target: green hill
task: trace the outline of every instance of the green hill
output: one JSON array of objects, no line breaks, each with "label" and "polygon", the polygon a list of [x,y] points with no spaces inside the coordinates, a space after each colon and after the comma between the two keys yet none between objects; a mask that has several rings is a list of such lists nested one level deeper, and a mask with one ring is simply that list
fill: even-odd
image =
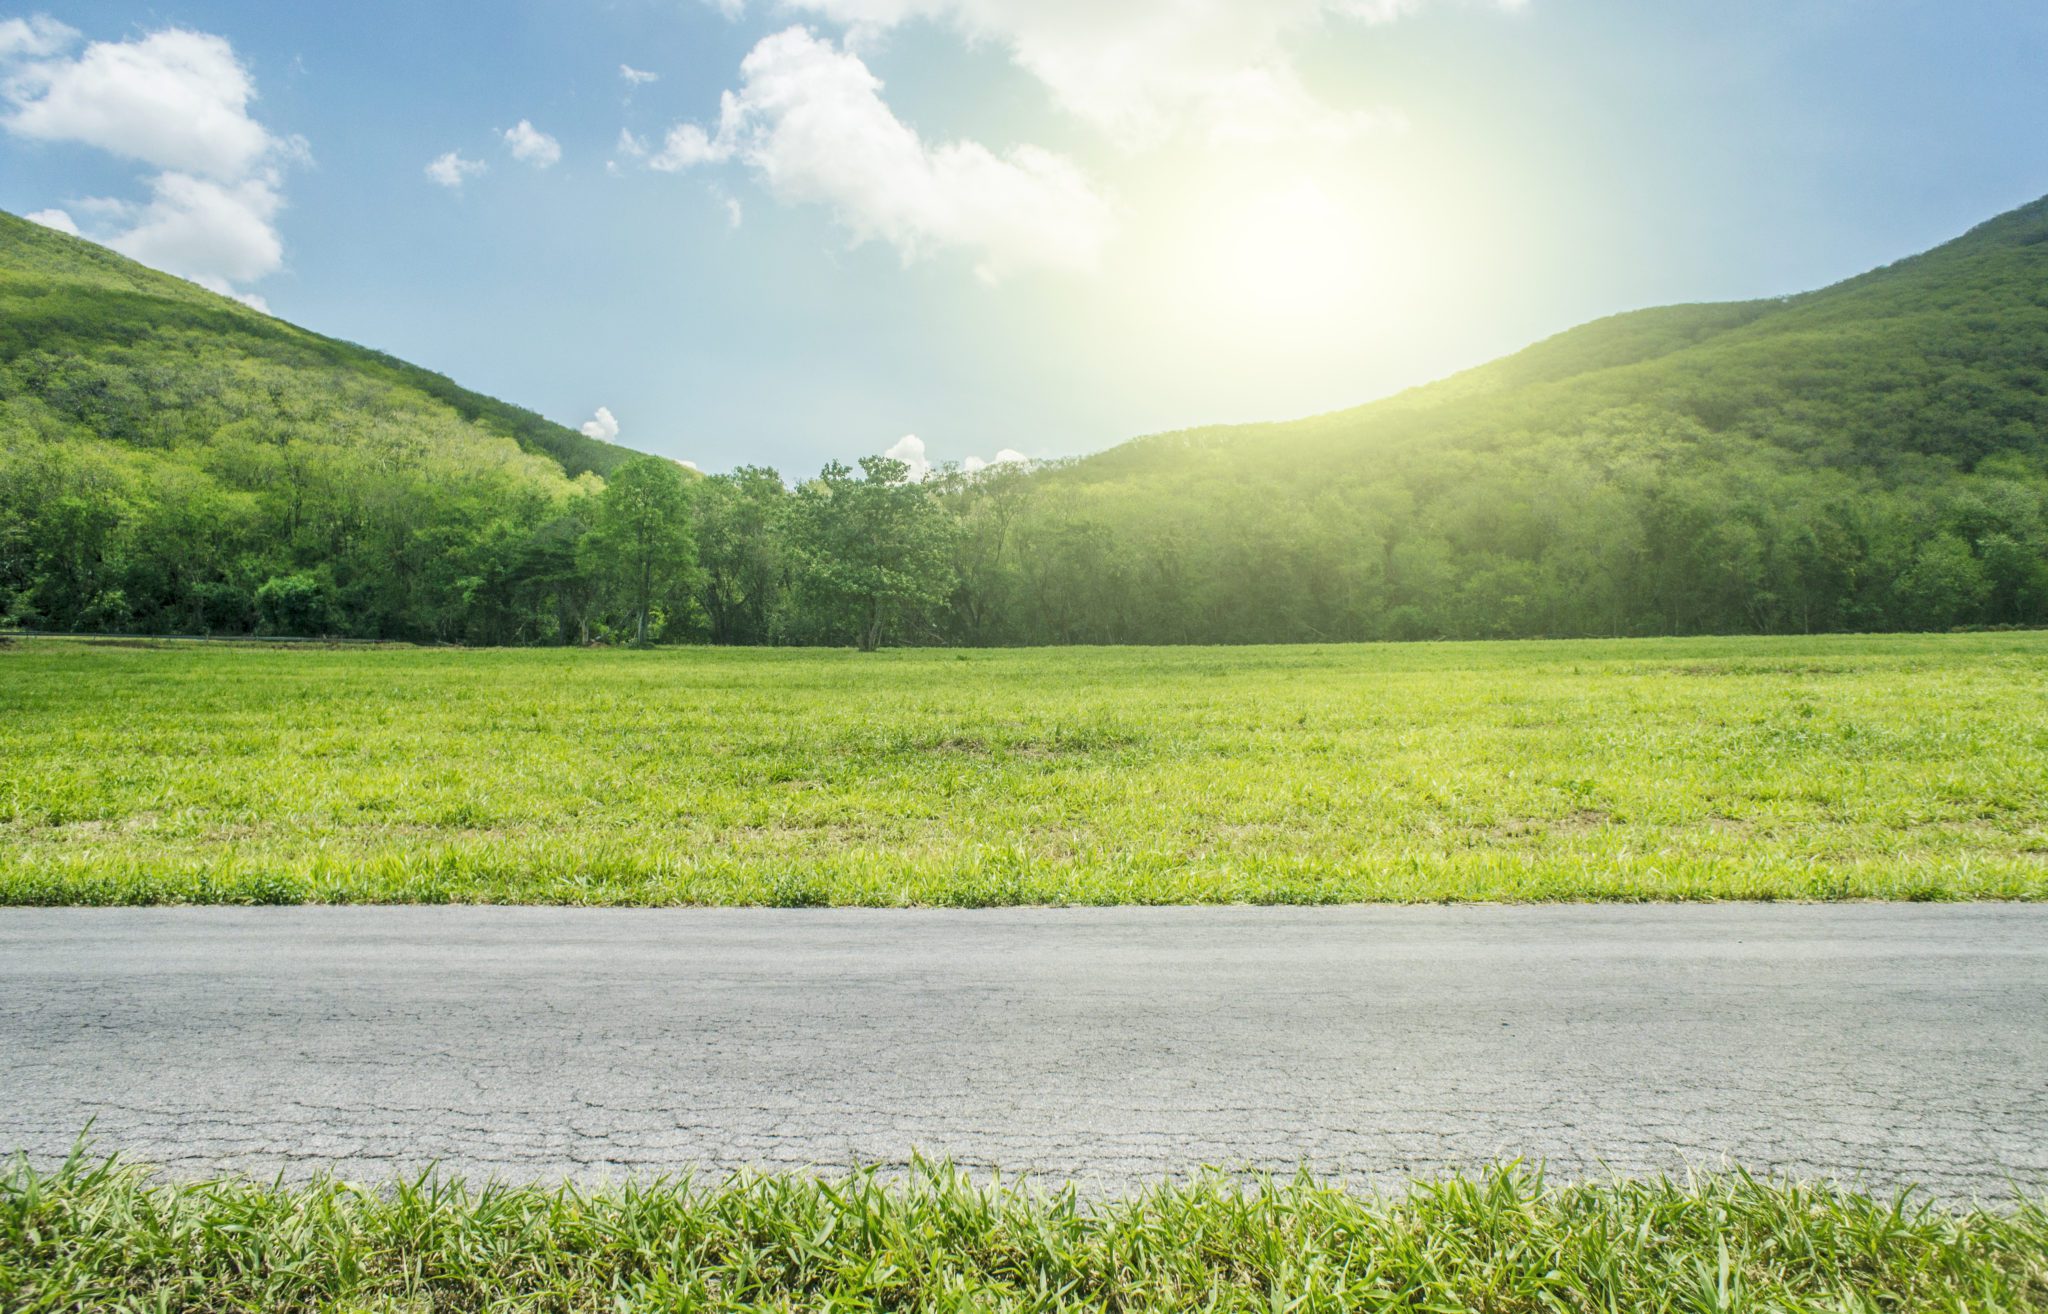
[{"label": "green hill", "polygon": [[1158,434],[1070,463],[949,475],[882,495],[843,467],[794,490],[772,470],[693,480],[381,355],[310,334],[78,241],[0,215],[0,624],[97,630],[321,633],[476,642],[548,642],[627,633],[724,642],[1169,643],[1880,630],[2048,624],[2048,200],[2014,211],[1938,249],[1817,292],[1762,301],[1643,310],[1590,323],[1499,361],[1377,403],[1299,421]]},{"label": "green hill", "polygon": [[1645,406],[1713,433],[1749,434],[1792,448],[1825,446],[1831,458],[1884,468],[1918,455],[1970,464],[2004,450],[2048,447],[2048,198],[1991,221],[1943,247],[1817,292],[1771,300],[1660,308],[1609,317],[1564,333],[1501,360],[1379,403],[1289,423],[1217,428],[1136,440],[1086,463],[1103,472],[1152,448],[1227,447],[1233,442],[1272,443],[1301,458],[1333,456],[1420,439],[1437,444],[1487,444],[1519,432],[1566,432],[1627,407]]},{"label": "green hill", "polygon": [[632,454],[388,356],[306,331],[91,244],[0,212],[0,619],[48,627],[124,630],[246,630],[261,621],[260,592],[279,628],[331,625],[345,614],[350,632],[405,637],[518,637],[457,607],[519,564],[479,557],[477,539],[526,541],[580,494],[579,477],[606,474]]},{"label": "green hill", "polygon": [[1019,564],[1016,586],[1043,599],[1031,637],[1277,639],[1895,628],[2048,621],[2048,199],[2003,216],[1942,247],[1818,292],[1772,300],[1639,311],[1584,325],[1505,359],[1372,405],[1290,422],[1156,434],[1048,472],[1020,531],[1037,560]]},{"label": "green hill", "polygon": [[[446,377],[367,348],[314,334],[181,279],[157,272],[91,243],[0,212],[0,366],[7,370],[0,395],[10,402],[31,397],[102,435],[152,441],[185,433],[223,406],[244,419],[276,412],[282,404],[236,389],[217,367],[230,360],[251,377],[263,373],[261,390],[313,399],[328,391],[357,408],[369,403],[379,412],[441,419],[451,414],[480,436],[510,438],[526,451],[551,458],[568,474],[605,473],[632,453],[517,407],[461,388]],[[34,387],[49,374],[24,361],[63,355],[101,365],[85,391]],[[193,385],[139,404],[136,392],[184,375]]]}]

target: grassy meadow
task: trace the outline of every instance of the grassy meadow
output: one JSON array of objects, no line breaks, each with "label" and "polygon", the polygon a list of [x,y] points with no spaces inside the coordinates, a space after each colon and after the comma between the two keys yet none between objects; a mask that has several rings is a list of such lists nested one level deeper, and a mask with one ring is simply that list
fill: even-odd
[{"label": "grassy meadow", "polygon": [[1759,898],[2040,898],[2048,895],[2048,633],[1276,647],[852,652],[809,650],[454,650],[21,640],[0,647],[0,901],[18,904],[338,901],[825,905]]},{"label": "grassy meadow", "polygon": [[2048,1208],[2036,1200],[2007,1211],[1945,1211],[1920,1203],[1730,1177],[1554,1187],[1515,1167],[1423,1184],[1399,1199],[1359,1195],[1306,1179],[1243,1185],[1211,1176],[1101,1205],[1081,1202],[1072,1191],[976,1184],[942,1166],[918,1165],[898,1184],[868,1172],[834,1181],[796,1175],[626,1184],[600,1188],[482,1185],[429,1177],[372,1188],[326,1179],[295,1188],[233,1179],[172,1185],[115,1162],[78,1157],[49,1171],[0,1164],[0,1305],[14,1311],[475,1311],[804,1310],[1429,1310],[1529,1314],[1610,1309],[1675,1314],[1833,1314],[1882,1310],[1996,1314],[2048,1308]]}]

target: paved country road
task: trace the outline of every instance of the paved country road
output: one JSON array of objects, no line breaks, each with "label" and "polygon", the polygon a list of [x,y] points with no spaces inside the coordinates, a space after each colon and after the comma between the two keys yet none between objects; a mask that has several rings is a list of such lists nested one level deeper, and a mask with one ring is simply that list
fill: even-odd
[{"label": "paved country road", "polygon": [[853,911],[410,908],[0,910],[0,1145],[56,1157],[90,1119],[101,1144],[191,1175],[229,1169],[381,1177],[435,1160],[470,1174],[592,1178],[659,1171],[901,1162],[913,1149],[1114,1189],[1207,1164],[1288,1172],[1298,1164],[1378,1186],[1509,1155],[1546,1160],[1560,1176],[1671,1171],[1728,1157],[1753,1169],[1884,1186],[1916,1181],[1949,1198],[2048,1190],[2048,906],[1721,906]]}]

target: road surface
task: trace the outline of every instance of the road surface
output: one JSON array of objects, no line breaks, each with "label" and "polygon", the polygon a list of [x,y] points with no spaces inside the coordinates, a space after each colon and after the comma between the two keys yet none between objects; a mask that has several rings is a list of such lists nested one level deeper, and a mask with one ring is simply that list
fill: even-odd
[{"label": "road surface", "polygon": [[898,1165],[914,1150],[1114,1190],[1199,1167],[1316,1172],[1378,1187],[1509,1156],[1546,1161],[1555,1177],[1671,1171],[1732,1160],[1752,1169],[1882,1188],[1918,1182],[1946,1199],[2048,1191],[2048,906],[1723,906],[909,911],[395,908],[0,910],[0,1146],[54,1158],[90,1120],[100,1145],[187,1175],[233,1170],[380,1178],[434,1161],[472,1175],[590,1179],[682,1170]]}]

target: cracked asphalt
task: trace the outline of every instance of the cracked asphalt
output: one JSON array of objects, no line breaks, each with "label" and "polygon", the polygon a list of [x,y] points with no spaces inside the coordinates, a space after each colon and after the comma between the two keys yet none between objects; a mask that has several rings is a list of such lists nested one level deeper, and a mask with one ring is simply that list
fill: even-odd
[{"label": "cracked asphalt", "polygon": [[677,1171],[901,1164],[913,1150],[1113,1191],[1201,1167],[1322,1174],[1380,1186],[1518,1155],[1567,1178],[1723,1164],[1883,1189],[1915,1182],[1952,1199],[2048,1191],[2048,906],[1661,906],[1042,909],[987,911],[376,908],[0,910],[0,1145],[54,1159],[90,1121],[99,1145],[189,1176],[231,1170],[378,1178],[435,1162],[472,1175],[590,1179]]}]

